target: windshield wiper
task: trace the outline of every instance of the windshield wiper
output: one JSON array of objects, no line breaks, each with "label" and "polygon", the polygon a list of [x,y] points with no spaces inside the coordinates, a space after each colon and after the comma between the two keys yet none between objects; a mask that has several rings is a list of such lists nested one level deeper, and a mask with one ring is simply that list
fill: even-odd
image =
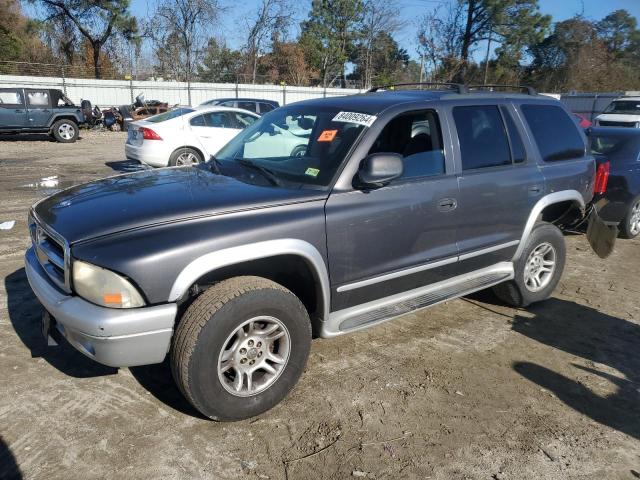
[{"label": "windshield wiper", "polygon": [[274,172],[266,167],[259,165],[248,159],[242,158],[236,158],[235,161],[243,166],[251,168],[261,173],[263,177],[267,179],[272,185],[277,186],[282,185],[279,179],[274,173]]}]

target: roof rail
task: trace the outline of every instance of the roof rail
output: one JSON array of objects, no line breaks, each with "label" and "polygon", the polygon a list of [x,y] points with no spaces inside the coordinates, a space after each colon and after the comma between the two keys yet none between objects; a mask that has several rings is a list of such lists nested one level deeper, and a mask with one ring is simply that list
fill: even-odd
[{"label": "roof rail", "polygon": [[371,88],[368,92],[376,92],[382,90],[394,90],[398,87],[415,86],[445,86],[452,90],[456,90],[458,94],[459,93],[467,93],[467,88],[465,85],[457,83],[441,82],[418,82],[414,83],[402,83],[379,86]]},{"label": "roof rail", "polygon": [[469,85],[469,90],[488,90],[492,91],[495,89],[511,89],[519,91],[523,91],[530,95],[537,95],[537,91],[533,87],[527,86],[518,85],[502,84],[489,84],[481,85]]}]

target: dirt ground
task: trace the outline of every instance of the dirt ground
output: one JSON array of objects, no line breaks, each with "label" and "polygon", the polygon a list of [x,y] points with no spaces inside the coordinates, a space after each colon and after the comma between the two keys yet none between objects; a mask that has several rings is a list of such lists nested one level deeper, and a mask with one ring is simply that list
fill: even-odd
[{"label": "dirt ground", "polygon": [[569,262],[554,298],[525,310],[504,307],[488,293],[453,301],[362,332],[330,340],[314,340],[305,375],[286,401],[260,417],[235,423],[215,423],[202,418],[186,402],[173,385],[167,364],[118,370],[100,366],[67,346],[46,348],[39,332],[40,308],[26,281],[22,259],[29,242],[25,218],[30,205],[57,188],[137,168],[123,159],[124,134],[90,132],[74,145],[55,144],[45,137],[0,139],[0,222],[16,220],[14,228],[0,231],[0,362],[0,478],[59,479],[84,478],[342,479],[347,478],[398,479],[640,479],[640,241],[619,240],[613,257],[603,261],[592,254],[583,236],[567,237]]}]

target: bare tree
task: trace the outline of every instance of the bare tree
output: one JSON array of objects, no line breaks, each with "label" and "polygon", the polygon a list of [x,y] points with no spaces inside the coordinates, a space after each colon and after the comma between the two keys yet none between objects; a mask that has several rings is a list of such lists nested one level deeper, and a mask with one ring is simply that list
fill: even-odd
[{"label": "bare tree", "polygon": [[400,19],[399,9],[395,0],[365,0],[362,22],[363,38],[362,40],[361,63],[363,67],[363,76],[362,80],[365,88],[371,88],[373,75],[373,58],[374,43],[379,36],[385,33],[391,36],[404,24]]},{"label": "bare tree", "polygon": [[[146,31],[147,35],[154,39],[157,45],[164,43],[163,48],[170,47],[174,55],[173,60],[180,69],[189,86],[201,56],[211,35],[211,26],[221,13],[221,7],[217,0],[161,0],[157,8],[155,17],[147,24]],[[191,103],[191,89],[188,87],[188,102]]]},{"label": "bare tree", "polygon": [[255,17],[249,27],[246,49],[247,51],[247,56],[251,66],[252,82],[255,83],[259,57],[265,53],[264,50],[270,40],[280,41],[282,34],[291,23],[293,14],[289,0],[263,0]]},{"label": "bare tree", "polygon": [[448,3],[445,7],[438,6],[421,19],[421,27],[418,32],[419,51],[423,60],[423,68],[428,73],[427,77],[432,81],[451,81],[460,71],[462,67],[462,62],[460,58],[460,53],[462,45],[462,21],[465,12],[461,2]]}]

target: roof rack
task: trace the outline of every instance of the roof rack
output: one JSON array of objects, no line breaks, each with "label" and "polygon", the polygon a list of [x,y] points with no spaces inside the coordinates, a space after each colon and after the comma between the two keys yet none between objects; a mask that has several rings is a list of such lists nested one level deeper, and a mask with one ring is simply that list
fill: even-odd
[{"label": "roof rack", "polygon": [[445,86],[452,90],[456,90],[458,94],[459,93],[467,93],[467,86],[458,83],[440,82],[417,82],[415,83],[402,83],[379,86],[371,88],[368,92],[376,92],[382,90],[394,90],[398,87],[415,86]]},{"label": "roof rack", "polygon": [[530,95],[537,95],[537,91],[533,87],[527,86],[516,85],[504,84],[489,84],[481,85],[469,85],[469,90],[487,90],[494,91],[494,89],[511,89],[519,91],[523,91]]}]

